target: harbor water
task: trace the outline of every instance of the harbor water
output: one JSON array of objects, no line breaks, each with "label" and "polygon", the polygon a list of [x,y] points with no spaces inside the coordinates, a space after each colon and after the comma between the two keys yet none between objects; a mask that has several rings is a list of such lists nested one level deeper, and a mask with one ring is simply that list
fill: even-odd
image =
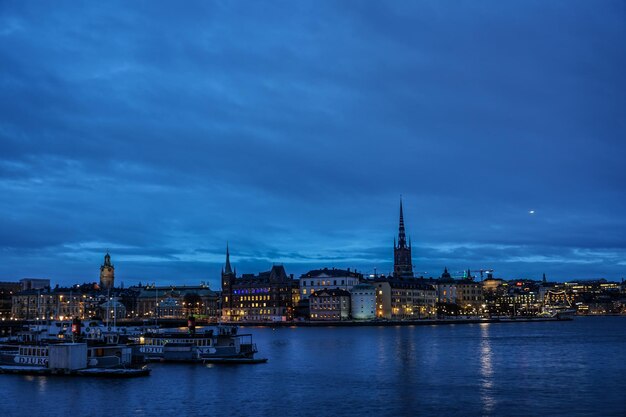
[{"label": "harbor water", "polygon": [[422,326],[322,328],[241,328],[242,333],[252,332],[261,357],[269,357],[269,363],[257,365],[152,364],[153,371],[149,377],[132,379],[110,379],[0,375],[0,416],[132,416],[173,415],[184,416],[209,415],[242,416],[254,415],[341,416],[398,416],[402,415],[517,416],[541,415],[560,416],[626,416],[626,317],[577,317],[573,322],[562,322]]}]

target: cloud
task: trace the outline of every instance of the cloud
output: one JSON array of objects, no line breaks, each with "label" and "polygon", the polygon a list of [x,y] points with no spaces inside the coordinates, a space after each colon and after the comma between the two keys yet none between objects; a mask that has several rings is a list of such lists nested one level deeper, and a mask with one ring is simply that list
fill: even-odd
[{"label": "cloud", "polygon": [[423,271],[439,271],[447,264],[462,268],[490,264],[507,274],[536,274],[548,267],[556,279],[577,275],[621,277],[626,234],[623,162],[626,106],[620,94],[626,88],[623,20],[615,5],[579,1],[561,5],[535,2],[513,5],[494,1],[488,7],[465,1],[455,5],[363,2],[351,5],[328,2],[256,4],[196,2],[184,8],[155,8],[147,4],[11,4],[0,19],[0,122],[0,252],[4,255],[0,273],[7,278],[41,274],[63,281],[92,277],[107,246],[114,252],[121,276],[167,280],[217,279],[226,240],[231,242],[240,269],[252,273],[282,261],[295,272],[331,265],[390,270],[390,244],[396,229],[398,195],[403,194],[409,230],[416,246],[416,263]]}]

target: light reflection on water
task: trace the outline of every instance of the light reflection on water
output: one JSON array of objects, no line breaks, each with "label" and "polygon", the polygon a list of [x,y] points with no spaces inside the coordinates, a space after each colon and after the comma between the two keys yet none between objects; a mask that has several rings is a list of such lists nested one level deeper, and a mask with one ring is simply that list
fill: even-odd
[{"label": "light reflection on water", "polygon": [[270,358],[267,364],[248,366],[208,366],[153,364],[152,376],[141,379],[117,380],[57,377],[26,377],[0,374],[0,387],[4,400],[0,402],[0,415],[96,416],[197,415],[291,415],[314,416],[335,415],[348,416],[447,415],[524,416],[528,415],[573,416],[626,416],[625,381],[626,317],[579,318],[570,323],[531,323],[472,325],[389,327],[251,329],[262,356]]},{"label": "light reflection on water", "polygon": [[491,415],[494,407],[495,401],[493,394],[493,370],[492,357],[491,342],[489,336],[490,324],[485,323],[480,325],[480,336],[481,340],[480,345],[480,365],[481,385],[480,390],[484,415]]}]

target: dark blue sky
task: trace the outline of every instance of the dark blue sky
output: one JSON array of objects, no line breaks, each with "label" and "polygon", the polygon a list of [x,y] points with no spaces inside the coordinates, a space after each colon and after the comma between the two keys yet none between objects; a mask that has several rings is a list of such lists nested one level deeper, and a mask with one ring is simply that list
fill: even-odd
[{"label": "dark blue sky", "polygon": [[494,268],[496,276],[540,278],[543,271],[553,280],[600,277],[619,279],[626,274],[626,7],[625,1],[397,1],[313,1],[167,2],[1,2],[0,12],[0,281],[44,276],[62,284],[97,280],[104,250],[110,248],[118,282],[198,283],[204,279],[216,288],[227,240],[238,272],[259,272],[280,261],[294,275],[319,267],[356,267],[364,272],[390,271],[400,193],[404,199],[407,230],[413,239],[415,272],[438,276],[442,269]]}]

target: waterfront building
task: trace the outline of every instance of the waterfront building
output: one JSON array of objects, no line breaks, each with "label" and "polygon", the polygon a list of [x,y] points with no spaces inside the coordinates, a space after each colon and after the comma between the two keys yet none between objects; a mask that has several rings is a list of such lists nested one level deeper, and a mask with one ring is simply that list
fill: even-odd
[{"label": "waterfront building", "polygon": [[376,288],[370,284],[358,284],[352,288],[350,292],[351,300],[351,317],[356,320],[368,320],[376,318]]},{"label": "waterfront building", "polygon": [[376,293],[376,317],[382,319],[391,319],[392,317],[391,287],[389,281],[384,280],[384,278],[374,282],[374,285]]},{"label": "waterfront building", "polygon": [[[297,307],[301,304],[300,287],[300,283],[298,279],[293,279],[291,282],[291,301],[287,308],[287,316],[290,320],[294,320],[298,314]],[[306,313],[308,318],[308,307]]]},{"label": "waterfront building", "polygon": [[534,291],[521,289],[515,286],[512,286],[504,297],[504,304],[509,306],[509,313],[514,316],[523,315],[534,315],[540,312],[542,304],[538,299],[538,293]]},{"label": "waterfront building", "polygon": [[168,297],[158,303],[156,309],[156,316],[160,318],[166,318],[170,319],[179,318],[184,318],[188,316],[184,315],[182,303],[176,298]]},{"label": "waterfront building", "polygon": [[509,315],[509,310],[508,306],[509,302],[507,297],[509,286],[507,282],[503,279],[493,278],[493,276],[487,276],[489,277],[482,281],[483,293],[485,307],[484,311],[490,316],[494,316]]},{"label": "waterfront building", "polygon": [[376,317],[391,319],[415,319],[432,317],[436,314],[437,292],[436,288],[424,279],[387,277],[389,278],[380,278],[375,281],[377,310]]},{"label": "waterfront building", "polygon": [[94,291],[94,285],[85,284],[67,288],[56,287],[53,289],[48,288],[38,289],[30,289],[18,292],[12,296],[12,307],[11,314],[14,319],[57,319],[72,318],[76,317],[81,318],[85,318],[85,309],[88,299]]},{"label": "waterfront building", "polygon": [[325,269],[312,270],[302,275],[299,280],[299,293],[300,299],[306,299],[315,292],[324,289],[342,289],[347,291],[351,291],[353,287],[359,284],[363,278],[362,274],[352,271],[348,268],[347,270],[331,268],[323,268]]},{"label": "waterfront building", "polygon": [[243,274],[238,278],[230,263],[229,251],[227,246],[226,262],[222,274],[222,320],[227,321],[285,321],[293,319],[293,308],[292,295],[294,284],[293,275],[287,275],[283,266],[279,264],[273,265],[270,271],[262,272],[257,275],[253,274]]},{"label": "waterfront building", "polygon": [[100,288],[104,290],[110,289],[114,287],[114,272],[115,268],[111,263],[111,258],[108,251],[104,257],[104,262],[100,268]]},{"label": "waterfront building", "polygon": [[310,318],[312,321],[325,320],[347,320],[350,316],[350,308],[351,296],[349,292],[341,289],[322,289],[309,296],[310,310]]},{"label": "waterfront building", "polygon": [[446,267],[440,278],[433,284],[436,285],[437,293],[437,302],[444,304],[452,304],[456,303],[457,299],[457,293],[456,282],[451,276]]},{"label": "waterfront building", "polygon": [[457,295],[457,303],[464,314],[478,314],[484,311],[485,307],[486,307],[485,302],[482,282],[474,281],[468,270],[468,278],[463,279],[456,281]]},{"label": "waterfront building", "polygon": [[412,251],[410,239],[407,245],[403,212],[402,200],[400,200],[400,209],[399,222],[398,239],[397,244],[394,237],[394,269],[393,276],[397,278],[409,278],[413,277],[412,255]]},{"label": "waterfront building", "polygon": [[199,318],[203,318],[213,321],[217,321],[219,316],[218,311],[219,295],[206,284],[190,286],[185,285],[179,286],[160,286],[152,285],[133,287],[129,289],[137,291],[136,302],[136,306],[130,310],[132,315],[136,317],[151,318],[174,318],[181,319],[193,315]]}]

